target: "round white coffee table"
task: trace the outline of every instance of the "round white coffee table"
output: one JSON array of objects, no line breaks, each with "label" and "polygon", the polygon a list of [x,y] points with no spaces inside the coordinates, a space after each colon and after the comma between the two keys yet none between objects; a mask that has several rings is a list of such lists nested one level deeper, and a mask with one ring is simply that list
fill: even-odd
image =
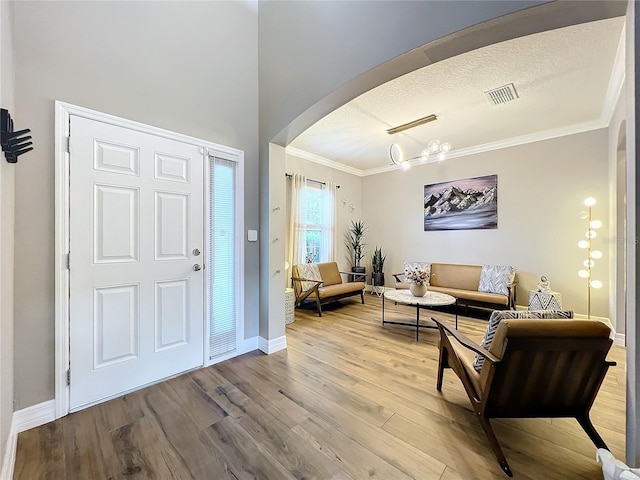
[{"label": "round white coffee table", "polygon": [[[432,325],[420,325],[420,308],[427,308],[447,306],[457,304],[457,299],[450,295],[438,292],[429,291],[422,297],[416,297],[408,290],[392,290],[384,293],[382,297],[382,325],[389,324],[412,326],[416,327],[416,341],[418,341],[419,335],[419,328],[438,328]],[[385,320],[385,299],[399,304],[416,306],[416,319],[415,323],[398,322]],[[456,330],[458,327],[458,316],[456,311]]]}]

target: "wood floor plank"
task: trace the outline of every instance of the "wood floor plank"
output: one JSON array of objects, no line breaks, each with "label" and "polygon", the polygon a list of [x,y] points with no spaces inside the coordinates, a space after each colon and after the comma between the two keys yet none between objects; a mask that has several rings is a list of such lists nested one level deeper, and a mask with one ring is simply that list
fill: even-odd
[{"label": "wood floor plank", "polygon": [[39,427],[21,433],[18,438],[17,451],[29,452],[29,455],[21,455],[17,456],[14,468],[14,478],[53,480],[65,478],[65,457],[62,427],[62,420],[58,420]]},{"label": "wood floor plank", "polygon": [[403,472],[370,451],[337,429],[317,418],[310,418],[293,428],[295,432],[329,458],[341,464],[345,470],[355,478],[361,478],[387,480],[391,479],[398,480],[407,480],[411,478]]},{"label": "wood floor plank", "polygon": [[[458,378],[450,370],[445,373],[442,393],[435,389],[438,354],[438,333],[424,328],[417,343],[414,328],[381,324],[381,300],[367,295],[364,306],[352,298],[327,307],[322,318],[315,311],[296,309],[295,322],[287,326],[287,349],[268,356],[256,350],[84,410],[19,435],[14,478],[18,480],[61,479],[129,479],[133,478],[219,480],[257,479],[261,480],[302,479],[468,480],[505,479]],[[601,471],[594,458],[595,448],[574,419],[512,419],[491,421],[516,478],[523,480],[601,478]],[[613,346],[609,358],[619,364],[609,370],[592,410],[593,423],[618,458],[624,456],[625,380],[625,349]],[[476,318],[459,316],[460,330],[471,337],[481,338],[487,323],[486,311]],[[384,309],[392,316],[415,319],[415,309],[389,304]],[[432,315],[453,325],[455,318],[450,312],[424,312],[421,319]]]}]

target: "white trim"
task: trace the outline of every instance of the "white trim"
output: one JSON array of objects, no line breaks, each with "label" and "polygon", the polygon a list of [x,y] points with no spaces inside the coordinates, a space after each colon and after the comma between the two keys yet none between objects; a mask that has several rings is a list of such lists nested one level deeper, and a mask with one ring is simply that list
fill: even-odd
[{"label": "white trim", "polygon": [[12,422],[5,447],[4,456],[2,463],[2,468],[0,471],[0,479],[13,479],[16,456],[17,444],[17,434],[14,428],[14,422]]},{"label": "white trim", "polygon": [[276,352],[287,348],[286,336],[284,334],[283,336],[270,340],[268,340],[263,337],[259,337],[258,342],[258,348],[263,352],[267,354],[272,354]]},{"label": "white trim", "polygon": [[626,25],[623,26],[612,68],[607,90],[603,104],[601,119],[609,126],[624,84],[625,76],[625,53]]},{"label": "white trim", "polygon": [[55,420],[56,418],[56,402],[52,399],[17,411],[13,413],[13,419],[12,426],[14,427],[16,435],[22,432],[45,424]]},{"label": "white trim", "polygon": [[360,177],[367,175],[368,171],[364,171],[357,168],[345,165],[341,163],[329,159],[291,146],[287,146],[285,149],[285,153],[322,165]]},{"label": "white trim", "polygon": [[626,347],[626,343],[625,334],[621,333],[615,333],[614,338],[614,345],[620,346],[622,347]]},{"label": "white trim", "polygon": [[[537,132],[479,145],[450,151],[447,155],[447,159],[453,159],[520,145],[542,141],[565,136],[606,128],[610,125],[604,114],[600,118],[593,121]],[[389,165],[363,170],[341,164],[337,162],[287,145],[286,152],[301,158],[361,177],[399,170],[397,165]],[[417,159],[411,162],[411,166],[418,166],[423,164]],[[435,163],[435,161],[427,163]]]},{"label": "white trim", "polygon": [[205,231],[205,256],[207,268],[211,268],[212,263],[208,249],[211,228],[210,221],[211,192],[209,183],[211,162],[215,157],[234,162],[237,164],[235,179],[236,221],[236,244],[237,260],[236,264],[237,292],[237,299],[236,350],[226,355],[220,356],[213,359],[210,358],[210,331],[209,320],[211,307],[208,302],[209,280],[209,274],[205,275],[205,348],[204,365],[208,366],[247,352],[243,351],[244,345],[244,260],[245,256],[244,231],[244,152],[226,147],[219,148],[206,148],[204,190],[205,188],[205,215],[204,219]]},{"label": "white trim", "polygon": [[[239,150],[159,128],[55,100],[55,257],[55,399],[51,401],[54,406],[54,418],[59,418],[69,413],[69,389],[66,383],[66,372],[69,366],[69,276],[66,263],[69,247],[69,155],[67,151],[67,138],[69,134],[69,124],[71,115],[134,130],[201,147],[203,153],[215,152],[221,158],[235,157],[243,165],[244,153]],[[244,200],[241,194],[244,183],[244,166],[238,171],[239,193],[238,212],[244,212]],[[240,273],[244,276],[244,243],[240,234]],[[244,295],[244,282],[240,280],[240,291],[241,295],[239,316],[243,319]],[[240,224],[243,232],[243,214]],[[205,343],[204,350],[208,348]]]},{"label": "white trim", "polygon": [[259,336],[255,336],[250,338],[246,339],[243,340],[240,347],[239,354],[242,354],[250,352],[258,349],[259,347]]}]

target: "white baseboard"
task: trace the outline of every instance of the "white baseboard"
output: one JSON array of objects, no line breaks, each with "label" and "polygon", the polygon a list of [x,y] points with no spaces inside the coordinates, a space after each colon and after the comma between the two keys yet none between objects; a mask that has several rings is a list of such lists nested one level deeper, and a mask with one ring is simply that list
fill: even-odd
[{"label": "white baseboard", "polygon": [[55,420],[55,400],[50,400],[13,412],[12,421],[9,434],[7,440],[2,466],[0,473],[0,480],[8,480],[13,478],[16,457],[17,439],[19,433]]},{"label": "white baseboard", "polygon": [[15,464],[17,443],[17,434],[14,428],[14,423],[13,420],[11,425],[5,448],[4,456],[2,464],[2,469],[0,472],[0,480],[8,480],[13,479],[14,468]]},{"label": "white baseboard", "polygon": [[259,337],[258,344],[258,348],[263,352],[267,354],[271,354],[276,352],[287,348],[286,336],[281,336],[281,337],[270,340],[268,340],[262,337]]},{"label": "white baseboard", "polygon": [[14,425],[16,434],[17,434],[55,420],[55,400],[50,400],[13,412],[13,424]]},{"label": "white baseboard", "polygon": [[614,345],[625,347],[626,346],[625,335],[626,334],[619,333],[615,333],[614,340]]}]

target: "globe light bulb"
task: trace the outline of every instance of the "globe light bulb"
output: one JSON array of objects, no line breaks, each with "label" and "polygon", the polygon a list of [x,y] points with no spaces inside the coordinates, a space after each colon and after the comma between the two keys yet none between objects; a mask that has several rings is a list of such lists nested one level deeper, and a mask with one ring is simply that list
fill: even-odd
[{"label": "globe light bulb", "polygon": [[428,150],[432,153],[437,153],[440,149],[440,147],[441,145],[439,140],[430,140],[427,146]]},{"label": "globe light bulb", "polygon": [[603,285],[601,281],[597,280],[591,280],[590,282],[590,286],[596,289],[598,289],[602,287]]},{"label": "globe light bulb", "polygon": [[590,276],[588,271],[586,270],[579,270],[578,272],[578,276],[582,278],[588,278]]},{"label": "globe light bulb", "polygon": [[403,171],[404,170],[406,170],[410,169],[411,165],[409,161],[408,160],[406,160],[401,163]]},{"label": "globe light bulb", "polygon": [[586,237],[590,239],[595,238],[597,236],[597,232],[596,232],[592,230],[588,230],[585,234]]},{"label": "globe light bulb", "polygon": [[595,250],[591,252],[590,256],[594,259],[598,259],[602,258],[603,255],[601,251]]},{"label": "globe light bulb", "polygon": [[587,219],[589,216],[588,212],[584,211],[580,211],[578,215],[578,217],[582,220]]},{"label": "globe light bulb", "polygon": [[440,152],[437,157],[438,161],[442,161],[445,160],[446,156],[446,153],[444,152]]},{"label": "globe light bulb", "polygon": [[592,206],[596,204],[596,199],[592,197],[589,197],[584,200],[584,204],[587,206]]},{"label": "globe light bulb", "polygon": [[594,220],[590,222],[589,226],[593,229],[597,229],[601,227],[602,227],[602,222],[598,220]]},{"label": "globe light bulb", "polygon": [[452,147],[450,146],[452,145],[447,142],[445,142],[441,144],[440,150],[445,153],[450,151]]},{"label": "globe light bulb", "polygon": [[426,149],[424,149],[421,153],[420,158],[420,162],[423,163],[427,162],[429,158],[430,154],[430,152]]},{"label": "globe light bulb", "polygon": [[587,259],[589,260],[585,260],[583,263],[584,266],[589,268],[594,266],[595,265],[595,261],[591,259]]},{"label": "globe light bulb", "polygon": [[578,242],[578,247],[582,249],[585,249],[589,247],[589,242],[586,240],[582,240]]}]

